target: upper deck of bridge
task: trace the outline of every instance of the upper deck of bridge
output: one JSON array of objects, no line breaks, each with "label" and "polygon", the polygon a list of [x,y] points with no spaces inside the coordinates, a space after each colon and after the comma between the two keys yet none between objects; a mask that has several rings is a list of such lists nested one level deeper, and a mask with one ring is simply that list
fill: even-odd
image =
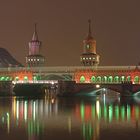
[{"label": "upper deck of bridge", "polygon": [[140,69],[140,66],[50,66],[52,67],[47,66],[45,67],[14,67],[0,68],[0,72],[12,72],[25,71],[40,72],[46,72],[50,73],[54,72],[58,73],[56,72],[60,73],[61,71],[61,73],[66,72],[73,73],[77,70],[88,70],[86,69],[93,70],[135,70],[136,68]]}]

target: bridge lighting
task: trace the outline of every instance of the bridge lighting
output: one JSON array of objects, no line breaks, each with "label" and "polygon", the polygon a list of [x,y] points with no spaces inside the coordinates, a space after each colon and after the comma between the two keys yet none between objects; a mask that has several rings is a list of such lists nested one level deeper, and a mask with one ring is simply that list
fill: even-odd
[{"label": "bridge lighting", "polygon": [[97,83],[96,88],[100,88],[100,84],[99,86]]},{"label": "bridge lighting", "polygon": [[103,87],[103,91],[106,91],[105,87],[104,89]]},{"label": "bridge lighting", "polygon": [[51,84],[54,85],[54,82],[52,80]]}]

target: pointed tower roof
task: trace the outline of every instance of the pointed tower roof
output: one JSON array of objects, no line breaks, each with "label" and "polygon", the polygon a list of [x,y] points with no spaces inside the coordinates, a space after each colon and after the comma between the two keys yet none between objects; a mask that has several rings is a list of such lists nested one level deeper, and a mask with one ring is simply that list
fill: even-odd
[{"label": "pointed tower roof", "polygon": [[89,18],[88,22],[89,26],[88,32],[87,39],[93,39],[91,29],[91,20]]},{"label": "pointed tower roof", "polygon": [[32,41],[37,41],[38,39],[37,29],[36,28],[37,24],[35,23],[34,27],[34,31],[32,39]]}]

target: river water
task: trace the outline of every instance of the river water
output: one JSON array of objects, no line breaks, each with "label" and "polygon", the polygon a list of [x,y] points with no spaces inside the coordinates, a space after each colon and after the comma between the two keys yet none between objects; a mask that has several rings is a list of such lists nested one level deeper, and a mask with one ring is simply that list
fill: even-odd
[{"label": "river water", "polygon": [[38,98],[16,97],[0,97],[0,139],[7,140],[57,140],[55,139],[64,140],[119,140],[125,140],[123,139],[131,140],[131,139],[135,140],[140,139],[140,98],[137,97],[121,98],[117,96],[104,96],[92,97],[75,97],[61,98],[63,97],[55,98],[50,98],[46,97]]}]

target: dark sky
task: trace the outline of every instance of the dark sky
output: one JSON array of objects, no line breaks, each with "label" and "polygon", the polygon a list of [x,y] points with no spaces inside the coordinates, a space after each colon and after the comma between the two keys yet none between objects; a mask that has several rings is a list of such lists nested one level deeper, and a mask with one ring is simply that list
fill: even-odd
[{"label": "dark sky", "polygon": [[82,43],[87,34],[88,28],[88,21],[89,17],[92,21],[92,27],[93,35],[96,39],[97,43],[97,52],[100,56],[100,65],[137,65],[140,61],[140,0],[1,0],[0,5],[0,46],[7,49],[14,57],[22,63],[25,63],[25,57],[28,53],[28,42],[31,40],[34,28],[34,23],[37,22],[37,27],[39,38],[42,42],[42,54],[46,56],[47,66],[70,65],[80,65],[80,59],[79,57],[82,52],[83,48]]}]

